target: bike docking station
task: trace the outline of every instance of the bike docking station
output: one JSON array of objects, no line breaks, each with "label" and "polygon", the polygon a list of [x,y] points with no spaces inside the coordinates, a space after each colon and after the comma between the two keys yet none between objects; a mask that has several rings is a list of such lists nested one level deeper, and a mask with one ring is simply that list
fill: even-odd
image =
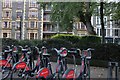
[{"label": "bike docking station", "polygon": [[119,79],[118,75],[119,76],[118,72],[119,74],[119,69],[118,62],[108,62],[108,80],[119,80]]}]

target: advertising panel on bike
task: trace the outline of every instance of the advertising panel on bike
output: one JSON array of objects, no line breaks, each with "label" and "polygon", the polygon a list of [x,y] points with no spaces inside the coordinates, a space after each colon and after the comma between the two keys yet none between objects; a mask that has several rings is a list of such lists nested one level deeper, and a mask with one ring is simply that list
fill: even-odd
[{"label": "advertising panel on bike", "polygon": [[6,62],[9,62],[6,60],[0,60],[0,66],[12,67],[11,66],[11,64]]},{"label": "advertising panel on bike", "polygon": [[16,64],[15,64],[14,68],[19,69],[24,69],[26,66],[26,62],[20,62]]},{"label": "advertising panel on bike", "polygon": [[45,78],[49,76],[50,74],[50,72],[48,68],[43,68],[38,71],[38,76],[37,74],[36,78],[43,77]]}]

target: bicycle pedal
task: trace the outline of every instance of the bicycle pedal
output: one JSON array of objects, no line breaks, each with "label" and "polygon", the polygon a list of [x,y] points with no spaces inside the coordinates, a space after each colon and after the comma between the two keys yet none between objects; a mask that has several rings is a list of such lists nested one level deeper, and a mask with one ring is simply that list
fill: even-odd
[{"label": "bicycle pedal", "polygon": [[22,77],[22,74],[18,74],[18,77]]},{"label": "bicycle pedal", "polygon": [[84,77],[88,76],[86,75],[88,74],[84,74]]},{"label": "bicycle pedal", "polygon": [[21,77],[24,77],[26,75],[24,74],[23,73]]},{"label": "bicycle pedal", "polygon": [[33,77],[35,74],[36,73],[30,73],[30,77]]}]

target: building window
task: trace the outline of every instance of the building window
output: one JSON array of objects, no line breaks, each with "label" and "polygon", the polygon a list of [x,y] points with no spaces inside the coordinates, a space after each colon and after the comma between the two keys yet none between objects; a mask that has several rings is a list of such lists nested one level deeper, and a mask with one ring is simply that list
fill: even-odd
[{"label": "building window", "polygon": [[2,28],[7,28],[8,24],[7,20],[6,22],[5,20],[3,24],[4,24],[4,27]]},{"label": "building window", "polygon": [[37,33],[35,33],[35,39],[37,39]]},{"label": "building window", "polygon": [[119,30],[115,29],[115,36],[118,36],[118,31]]},{"label": "building window", "polygon": [[18,9],[22,9],[22,5],[24,3],[22,1],[18,1],[17,6]]},{"label": "building window", "polygon": [[34,33],[30,33],[30,39],[34,39]]},{"label": "building window", "polygon": [[29,11],[29,17],[34,18],[38,17],[38,12],[36,11]]},{"label": "building window", "polygon": [[6,21],[4,21],[3,24],[3,28],[10,28],[11,24],[10,22]]},{"label": "building window", "polygon": [[9,13],[10,12],[6,11],[6,17],[9,17]]},{"label": "building window", "polygon": [[51,4],[46,4],[45,6],[45,10],[51,10]]},{"label": "building window", "polygon": [[16,22],[16,29],[20,29],[20,22]]},{"label": "building window", "polygon": [[46,31],[52,31],[52,26],[49,24],[43,24],[43,30]]},{"label": "building window", "polygon": [[104,18],[104,24],[107,25],[107,18]]},{"label": "building window", "polygon": [[96,8],[96,13],[100,14],[99,13],[99,7]]},{"label": "building window", "polygon": [[3,17],[7,17],[7,18],[11,16],[10,13],[10,11],[3,11]]},{"label": "building window", "polygon": [[44,14],[44,20],[50,21],[50,15],[48,14]]},{"label": "building window", "polygon": [[81,26],[80,27],[81,23],[79,21],[77,24],[77,29],[79,30]]},{"label": "building window", "polygon": [[20,32],[17,32],[16,35],[16,39],[20,39]]},{"label": "building window", "polygon": [[34,28],[35,24],[35,22],[33,21],[31,21],[30,26],[30,28]]},{"label": "building window", "polygon": [[100,23],[100,19],[98,15],[97,17],[97,23],[99,26]]},{"label": "building window", "polygon": [[47,31],[47,24],[43,24],[43,31]]},{"label": "building window", "polygon": [[7,33],[3,33],[3,38],[7,38]]},{"label": "building window", "polygon": [[30,3],[29,7],[37,7],[37,2],[36,4],[37,0],[29,0],[29,5]]},{"label": "building window", "polygon": [[9,0],[4,0],[4,7],[11,7],[11,1]]},{"label": "building window", "polygon": [[99,29],[97,29],[97,35],[99,35]]},{"label": "building window", "polygon": [[82,21],[81,24],[81,29],[85,30],[86,27]]},{"label": "building window", "polygon": [[36,22],[36,29],[38,26],[38,22]]},{"label": "building window", "polygon": [[22,14],[21,12],[17,12],[17,18],[20,18]]},{"label": "building window", "polygon": [[[102,36],[102,30],[100,28],[100,36]],[[106,29],[104,29],[105,37],[106,35]]]}]

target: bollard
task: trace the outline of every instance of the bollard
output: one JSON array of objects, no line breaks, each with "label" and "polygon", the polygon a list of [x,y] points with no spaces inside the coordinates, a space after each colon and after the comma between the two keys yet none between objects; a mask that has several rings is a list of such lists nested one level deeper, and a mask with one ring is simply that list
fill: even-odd
[{"label": "bollard", "polygon": [[119,68],[118,63],[116,63],[115,68],[115,76],[116,80],[118,80],[118,78]]},{"label": "bollard", "polygon": [[114,77],[115,75],[114,80],[118,80],[118,73],[119,71],[118,62],[109,62],[108,65],[108,80],[113,80],[113,70],[115,67],[115,72]]},{"label": "bollard", "polygon": [[112,66],[110,61],[108,64],[108,80],[111,80],[112,78]]}]

